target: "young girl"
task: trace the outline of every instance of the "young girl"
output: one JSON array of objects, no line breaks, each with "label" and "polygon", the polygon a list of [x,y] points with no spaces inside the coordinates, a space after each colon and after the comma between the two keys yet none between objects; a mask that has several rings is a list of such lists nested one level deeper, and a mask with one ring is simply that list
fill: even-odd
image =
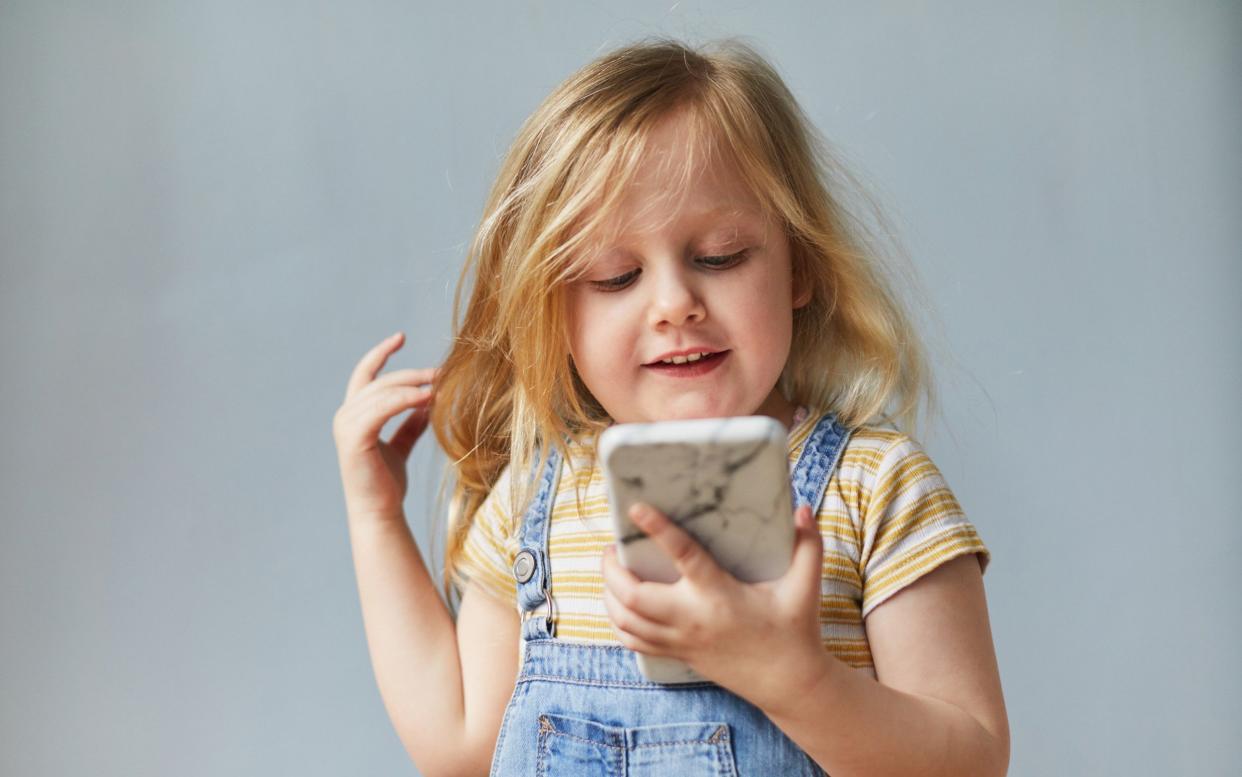
[{"label": "young girl", "polygon": [[[911,436],[879,424],[912,423],[928,381],[917,338],[871,257],[861,228],[839,201],[841,177],[776,72],[750,48],[733,42],[701,50],[659,41],[624,48],[595,60],[555,90],[526,122],[502,166],[459,288],[454,344],[441,368],[380,372],[403,341],[400,332],[374,347],[356,366],[334,424],[367,638],[380,690],[397,733],[425,775],[560,775],[1004,775],[1010,740],[981,579],[990,555],[936,468]],[[665,515],[641,506],[631,516],[674,561],[682,576],[673,585],[640,581],[617,563],[594,442],[609,423],[766,414],[786,424],[798,533],[790,571],[774,582],[741,584]],[[407,454],[430,421],[450,461],[453,487],[444,578],[449,601],[461,594],[456,619],[439,595],[402,514]],[[633,651],[682,659],[710,682],[663,686],[637,672]],[[378,438],[386,420],[412,409],[389,441]],[[462,321],[459,296],[473,268],[473,289]]]}]

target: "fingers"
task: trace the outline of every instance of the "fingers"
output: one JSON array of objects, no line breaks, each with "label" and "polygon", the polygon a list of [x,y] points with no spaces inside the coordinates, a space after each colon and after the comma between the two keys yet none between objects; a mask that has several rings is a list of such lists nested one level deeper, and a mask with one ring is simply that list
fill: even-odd
[{"label": "fingers", "polygon": [[[438,370],[425,368],[421,369],[404,369],[385,374],[373,380],[347,400],[347,406],[353,407],[353,412],[363,414],[368,428],[374,425],[376,432],[391,418],[408,409],[414,409],[415,413],[406,419],[407,423],[416,424],[427,419],[425,411],[434,403],[435,387],[431,382]],[[413,430],[404,423],[396,434],[410,434]]]},{"label": "fingers", "polygon": [[706,550],[685,531],[651,506],[639,502],[630,508],[629,518],[665,552],[681,575],[692,580],[707,583],[717,580],[724,572]]},{"label": "fingers", "polygon": [[823,540],[817,523],[812,514],[811,506],[801,504],[795,512],[795,522],[796,532],[794,550],[790,568],[784,577],[796,590],[813,590],[817,593],[821,587],[823,564]]},{"label": "fingers", "polygon": [[654,621],[623,605],[606,586],[604,592],[604,604],[609,617],[626,647],[648,653],[658,652],[667,648],[675,634],[675,630],[668,626]]},{"label": "fingers", "polygon": [[374,447],[384,423],[405,410],[414,410],[393,435],[392,445],[407,454],[427,426],[428,411],[434,400],[434,382],[440,371],[435,368],[401,369],[376,377],[388,359],[403,343],[404,335],[398,332],[375,346],[359,361],[351,375],[345,400],[338,412],[333,426],[338,439],[348,440],[351,446]]},{"label": "fingers", "polygon": [[375,389],[397,385],[419,387],[434,387],[434,380],[440,372],[437,368],[412,368],[392,371],[379,376],[362,387],[354,396],[362,396],[367,392]]},{"label": "fingers", "polygon": [[404,420],[398,429],[392,436],[389,443],[403,458],[408,456],[414,445],[425,430],[430,420],[430,414],[431,408],[434,403],[434,395],[431,395],[424,404],[415,408]]},{"label": "fingers", "polygon": [[669,585],[641,580],[623,565],[618,558],[615,546],[609,546],[603,554],[602,567],[606,594],[610,594],[618,604],[644,618],[661,623],[673,623],[678,619],[675,603],[667,596]]},{"label": "fingers", "polygon": [[[391,355],[400,348],[404,341],[404,333],[398,332],[382,341],[367,352],[354,368],[347,384],[346,399],[352,397],[374,381]],[[385,376],[380,380],[386,380],[393,376],[401,375],[405,377],[394,379],[400,382],[423,384],[432,382],[439,370],[432,368],[405,370],[398,371]]]},{"label": "fingers", "polygon": [[603,561],[604,589],[604,602],[607,613],[623,645],[632,650],[654,655],[666,654],[669,646],[674,642],[677,632],[675,627],[668,625],[675,622],[673,602],[669,597],[670,585],[642,581],[622,565],[617,557],[615,545],[605,549]]},{"label": "fingers", "polygon": [[[426,415],[423,411],[432,403],[433,391],[430,387],[417,388],[410,386],[398,385],[356,396],[340,408],[334,420],[334,431],[338,440],[346,442],[346,447],[353,447],[360,444],[366,450],[376,445],[380,431],[388,420],[406,410],[414,409],[417,416],[423,416],[418,420],[410,421],[411,424],[425,423]],[[415,430],[403,426],[407,435]]]},{"label": "fingers", "polygon": [[357,364],[352,372],[347,384],[346,399],[359,391],[376,376],[386,362],[389,356],[399,348],[404,341],[404,333],[398,332],[391,335],[370,349]]}]

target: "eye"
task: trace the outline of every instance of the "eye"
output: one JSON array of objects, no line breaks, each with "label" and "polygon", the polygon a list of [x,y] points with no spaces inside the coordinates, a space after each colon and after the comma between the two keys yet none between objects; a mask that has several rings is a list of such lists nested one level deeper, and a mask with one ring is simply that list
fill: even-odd
[{"label": "eye", "polygon": [[707,256],[698,258],[696,261],[705,267],[716,270],[729,268],[738,264],[746,258],[747,250],[743,250],[734,254],[723,256]]},{"label": "eye", "polygon": [[604,291],[614,291],[622,289],[629,285],[632,281],[640,273],[637,268],[619,276],[599,281],[589,281],[590,285],[595,288]]},{"label": "eye", "polygon": [[[749,248],[733,254],[720,256],[707,256],[699,257],[695,260],[700,266],[713,270],[723,270],[728,269],[742,262],[748,256]],[[607,292],[614,291],[619,291],[629,286],[640,273],[641,269],[637,268],[621,275],[606,279],[588,282],[590,286],[598,290]]]}]

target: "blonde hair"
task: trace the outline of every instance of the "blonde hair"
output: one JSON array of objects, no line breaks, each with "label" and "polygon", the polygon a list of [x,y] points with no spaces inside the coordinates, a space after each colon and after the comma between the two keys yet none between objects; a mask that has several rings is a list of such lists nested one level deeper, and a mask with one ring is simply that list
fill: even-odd
[{"label": "blonde hair", "polygon": [[[812,287],[810,303],[793,311],[792,347],[778,386],[790,402],[835,411],[841,423],[853,428],[878,418],[899,428],[917,425],[920,396],[935,402],[922,344],[885,276],[875,232],[840,196],[851,192],[870,203],[858,181],[835,159],[773,67],[749,45],[728,39],[696,49],[674,40],[660,39],[628,45],[595,59],[556,88],[524,123],[504,159],[467,257],[454,300],[452,346],[441,368],[431,422],[450,463],[445,482],[452,481],[445,549],[444,588],[450,598],[465,539],[475,514],[507,465],[511,468],[512,516],[516,523],[533,491],[531,476],[554,448],[567,457],[569,440],[602,430],[611,420],[578,377],[570,360],[563,288],[578,273],[588,240],[625,192],[655,123],[683,110],[692,126],[686,142],[707,141],[710,154],[720,147],[789,238],[795,287]],[[462,319],[462,296],[469,284],[471,294]]]}]

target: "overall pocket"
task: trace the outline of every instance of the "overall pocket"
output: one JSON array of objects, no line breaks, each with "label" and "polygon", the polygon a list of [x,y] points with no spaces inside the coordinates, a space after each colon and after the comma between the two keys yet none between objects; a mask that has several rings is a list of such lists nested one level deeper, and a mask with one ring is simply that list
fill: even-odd
[{"label": "overall pocket", "polygon": [[716,722],[677,723],[637,727],[618,727],[561,715],[546,713],[539,715],[537,776],[543,777],[654,777],[673,774],[679,777],[736,777],[730,730],[726,723]]}]

